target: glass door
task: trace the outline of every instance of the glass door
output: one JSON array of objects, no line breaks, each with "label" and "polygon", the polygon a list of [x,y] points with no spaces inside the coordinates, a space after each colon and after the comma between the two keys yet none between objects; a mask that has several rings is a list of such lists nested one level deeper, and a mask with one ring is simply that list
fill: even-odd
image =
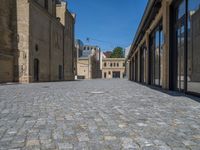
[{"label": "glass door", "polygon": [[175,30],[176,34],[175,39],[176,59],[176,89],[179,91],[183,91],[185,88],[185,53],[185,41],[186,43],[185,36],[185,24],[186,6],[186,1],[184,0],[180,0],[176,8],[176,17]]},{"label": "glass door", "polygon": [[184,61],[184,57],[185,41],[185,27],[183,23],[181,22],[180,21],[177,25],[176,34],[176,41],[177,57],[177,89],[180,91],[184,90],[184,69],[185,71],[184,66],[185,62]]}]

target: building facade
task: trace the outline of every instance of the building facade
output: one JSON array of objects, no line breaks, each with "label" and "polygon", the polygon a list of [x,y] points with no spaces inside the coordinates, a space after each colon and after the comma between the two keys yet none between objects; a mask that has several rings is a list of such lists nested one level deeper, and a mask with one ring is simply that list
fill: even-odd
[{"label": "building facade", "polygon": [[[100,48],[97,46],[88,45],[84,45],[82,53],[82,57],[89,57],[89,55],[93,55],[95,53],[100,51]],[[98,57],[98,56],[97,55],[97,57]]]},{"label": "building facade", "polygon": [[103,58],[102,63],[103,67],[102,65],[102,78],[105,79],[120,78],[124,78],[125,74],[125,58]]},{"label": "building facade", "polygon": [[186,0],[150,0],[147,5],[144,14],[137,32],[128,55],[129,73],[129,78],[130,80],[160,87],[164,89],[173,90],[200,95],[200,49],[200,1]]},{"label": "building facade", "polygon": [[81,79],[92,79],[92,73],[91,69],[92,71],[92,66],[91,57],[80,57],[79,59],[78,57],[77,66],[77,70],[78,78]]},{"label": "building facade", "polygon": [[78,78],[81,79],[94,79],[101,78],[100,62],[93,56],[88,56],[90,57],[82,57],[78,58],[77,64]]},{"label": "building facade", "polygon": [[[0,10],[0,19],[6,20],[4,24],[0,24],[0,30],[9,29],[4,33],[5,35],[0,40],[1,46],[0,51],[1,55],[0,60],[4,63],[0,63],[0,82],[23,82],[27,83],[31,82],[50,81],[69,80],[73,80],[74,76],[73,72],[74,70],[73,63],[72,58],[73,60],[74,42],[74,27],[75,19],[73,15],[68,12],[66,3],[64,2],[48,0],[5,0],[1,3]],[[9,45],[9,48],[3,47],[5,40],[10,41],[6,43]],[[65,4],[65,8],[61,10],[60,4],[62,3]],[[12,50],[12,54],[8,52]],[[5,37],[7,33],[9,36]],[[8,58],[5,58],[5,54]],[[8,75],[9,73],[9,77],[5,77]]]},{"label": "building facade", "polygon": [[77,63],[77,72],[78,78],[85,79],[92,79],[101,78],[101,52],[99,47],[98,46],[86,45],[81,45],[83,44],[82,41],[80,46],[80,42],[76,47],[79,54],[79,55]]}]

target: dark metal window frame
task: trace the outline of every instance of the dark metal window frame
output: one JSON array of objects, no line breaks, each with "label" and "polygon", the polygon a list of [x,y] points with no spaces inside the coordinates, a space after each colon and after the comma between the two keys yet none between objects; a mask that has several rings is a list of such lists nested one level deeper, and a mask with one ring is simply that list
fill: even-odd
[{"label": "dark metal window frame", "polygon": [[[160,82],[161,78],[161,71],[160,69],[161,61],[160,57],[161,59],[160,51],[161,53],[161,31],[163,30],[162,19],[161,19],[156,26],[152,31],[150,35],[149,36],[149,42],[150,40],[149,45],[149,54],[148,59],[149,59],[148,63],[149,61],[149,67],[148,65],[149,70],[148,72],[149,74],[148,73],[149,78],[149,82],[148,84],[155,86],[160,87],[162,86]],[[156,42],[156,32],[159,31],[159,85],[155,84],[155,56]],[[154,65],[153,71],[152,69],[152,65]],[[153,55],[153,60],[154,62],[152,62],[152,57]],[[153,47],[153,52],[152,49],[152,45]],[[153,40],[155,41],[152,41]]]},{"label": "dark metal window frame", "polygon": [[177,80],[178,68],[177,70],[178,66],[177,49],[177,41],[176,36],[177,38],[176,32],[178,24],[179,26],[183,21],[184,29],[184,88],[183,92],[186,92],[187,90],[187,67],[186,69],[187,63],[187,53],[186,55],[187,47],[187,22],[186,20],[187,16],[186,11],[187,13],[187,0],[185,0],[186,4],[185,5],[185,15],[183,15],[180,19],[179,17],[177,21],[177,17],[178,15],[177,12],[178,8],[180,5],[184,0],[177,0],[179,1],[174,1],[172,4],[170,18],[170,31],[171,35],[170,36],[172,40],[170,40],[170,59],[169,57],[170,63],[170,67],[169,71],[170,75],[169,79],[170,83],[170,89],[173,90],[178,90],[177,86],[178,78]]},{"label": "dark metal window frame", "polygon": [[[177,58],[176,54],[175,54],[177,50],[176,45],[176,28],[176,22],[178,22],[176,19],[177,14],[176,14],[178,6],[180,5],[183,0],[173,1],[171,8],[170,21],[170,42],[170,53],[169,57],[170,63],[169,71],[170,75],[169,77],[170,85],[170,89],[173,90],[177,90],[177,80],[175,79],[177,75]],[[187,94],[191,94],[196,96],[200,96],[200,93],[192,92],[193,91],[188,91],[188,86],[187,88],[188,81],[187,77],[188,71],[188,0],[185,0],[185,14],[183,17],[185,18],[181,18],[178,20],[183,19],[184,19],[184,39],[184,88],[183,92]],[[175,68],[174,62],[176,62],[176,66]]]}]

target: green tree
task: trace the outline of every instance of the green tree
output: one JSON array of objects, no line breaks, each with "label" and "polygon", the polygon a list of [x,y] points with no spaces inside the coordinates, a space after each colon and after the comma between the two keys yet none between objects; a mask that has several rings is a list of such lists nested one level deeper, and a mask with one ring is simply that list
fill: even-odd
[{"label": "green tree", "polygon": [[123,58],[124,56],[123,48],[121,47],[118,47],[114,48],[114,49],[111,55],[111,58]]}]

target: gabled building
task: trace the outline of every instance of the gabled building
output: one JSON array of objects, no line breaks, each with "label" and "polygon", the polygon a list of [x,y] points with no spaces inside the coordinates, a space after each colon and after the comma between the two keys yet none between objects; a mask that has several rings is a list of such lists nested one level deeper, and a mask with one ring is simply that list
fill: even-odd
[{"label": "gabled building", "polygon": [[160,87],[164,89],[180,91],[181,92],[192,93],[198,95],[200,94],[200,41],[200,1],[186,0],[149,0],[140,24],[136,34],[129,53],[127,58],[129,65],[129,78],[130,80]]}]

